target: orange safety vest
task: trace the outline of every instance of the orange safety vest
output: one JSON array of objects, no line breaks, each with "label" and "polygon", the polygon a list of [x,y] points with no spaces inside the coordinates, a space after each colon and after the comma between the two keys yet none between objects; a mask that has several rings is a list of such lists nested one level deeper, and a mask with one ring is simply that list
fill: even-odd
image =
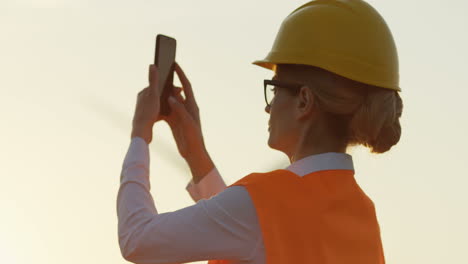
[{"label": "orange safety vest", "polygon": [[[265,248],[266,264],[372,264],[385,264],[379,226],[373,202],[362,190],[354,179],[354,170],[326,170],[314,172],[301,177],[288,170],[276,170],[268,173],[253,173],[248,175],[227,187],[239,185],[246,188],[255,206]],[[210,260],[207,264],[229,264],[230,260]]]}]

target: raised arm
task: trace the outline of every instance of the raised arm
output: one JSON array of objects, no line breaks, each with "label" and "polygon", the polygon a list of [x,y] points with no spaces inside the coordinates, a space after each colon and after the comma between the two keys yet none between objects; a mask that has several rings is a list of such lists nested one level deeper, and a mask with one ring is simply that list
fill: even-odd
[{"label": "raised arm", "polygon": [[121,176],[121,182],[117,198],[118,232],[120,249],[123,257],[128,261],[139,264],[178,263],[216,259],[232,259],[250,261],[261,240],[260,228],[256,216],[255,208],[246,189],[240,186],[233,186],[212,199],[202,200],[191,206],[172,212],[158,213],[150,191],[149,166],[150,162],[148,146],[143,138],[133,137],[123,165]]},{"label": "raised arm", "polygon": [[[250,255],[251,246],[246,247],[247,251],[233,253],[231,250],[240,247],[237,245],[246,245],[245,241],[236,241],[239,226],[236,220],[232,222],[236,226],[230,236],[223,239],[220,235],[225,233],[214,228],[212,237],[225,241],[230,238],[237,246],[228,245],[222,249],[216,249],[215,245],[220,245],[219,241],[212,239],[206,240],[212,245],[204,245],[196,240],[191,242],[188,238],[200,238],[205,237],[200,235],[194,237],[193,232],[197,229],[205,234],[207,229],[201,226],[210,226],[213,222],[212,215],[207,214],[204,206],[206,201],[201,201],[181,215],[181,210],[171,213],[159,214],[150,193],[149,168],[149,155],[148,146],[153,138],[153,126],[156,121],[167,119],[171,126],[179,151],[190,165],[194,179],[197,183],[213,169],[214,165],[205,148],[202,136],[197,106],[190,89],[185,88],[188,84],[185,77],[181,79],[185,90],[187,100],[180,97],[180,90],[174,94],[176,99],[172,98],[172,115],[168,117],[160,116],[160,89],[158,89],[158,69],[151,64],[149,74],[149,85],[138,93],[134,116],[132,122],[131,145],[124,161],[121,176],[121,182],[117,197],[117,206],[119,241],[121,252],[125,259],[137,263],[171,263],[214,258],[222,258],[239,254],[241,258]],[[194,221],[196,212],[200,217],[200,221]],[[179,75],[183,74],[177,64],[176,69]],[[224,230],[225,226],[221,224],[218,229]],[[201,248],[193,246],[198,244]]]}]

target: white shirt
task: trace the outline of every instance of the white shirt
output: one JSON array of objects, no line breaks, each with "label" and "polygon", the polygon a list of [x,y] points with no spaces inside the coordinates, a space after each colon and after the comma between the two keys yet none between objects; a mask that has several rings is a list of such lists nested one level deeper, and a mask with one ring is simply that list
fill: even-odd
[{"label": "white shirt", "polygon": [[[181,263],[213,259],[231,259],[237,264],[265,264],[264,246],[254,205],[247,190],[242,186],[233,186],[224,190],[226,186],[216,167],[197,184],[190,181],[186,188],[196,204],[173,212],[158,213],[150,193],[149,168],[149,151],[148,146],[142,138],[134,137],[131,141],[123,166],[117,200],[118,228],[119,242],[122,255],[129,261],[140,264],[173,263]],[[343,153],[334,153],[330,152],[306,157],[285,168],[302,177],[316,171],[336,169],[354,170],[352,159],[350,155]]]}]

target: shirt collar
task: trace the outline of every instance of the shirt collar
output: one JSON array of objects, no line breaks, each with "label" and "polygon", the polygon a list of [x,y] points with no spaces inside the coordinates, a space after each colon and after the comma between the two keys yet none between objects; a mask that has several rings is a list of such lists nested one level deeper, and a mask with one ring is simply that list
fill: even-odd
[{"label": "shirt collar", "polygon": [[328,152],[329,153],[324,153],[313,155],[308,156],[297,161],[289,165],[286,169],[302,177],[303,176],[315,172],[325,170],[354,170],[352,156],[346,153]]}]

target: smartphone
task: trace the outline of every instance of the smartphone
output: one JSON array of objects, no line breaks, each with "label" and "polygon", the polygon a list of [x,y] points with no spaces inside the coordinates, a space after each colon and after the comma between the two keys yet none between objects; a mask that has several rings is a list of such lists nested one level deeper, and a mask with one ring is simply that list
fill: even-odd
[{"label": "smartphone", "polygon": [[159,81],[158,85],[159,89],[162,89],[161,93],[160,102],[160,114],[166,116],[170,114],[171,110],[168,101],[169,96],[172,94],[173,88],[174,64],[175,60],[176,48],[176,40],[173,38],[164,35],[158,34],[156,38],[155,59],[154,64],[158,67],[159,73]]}]

